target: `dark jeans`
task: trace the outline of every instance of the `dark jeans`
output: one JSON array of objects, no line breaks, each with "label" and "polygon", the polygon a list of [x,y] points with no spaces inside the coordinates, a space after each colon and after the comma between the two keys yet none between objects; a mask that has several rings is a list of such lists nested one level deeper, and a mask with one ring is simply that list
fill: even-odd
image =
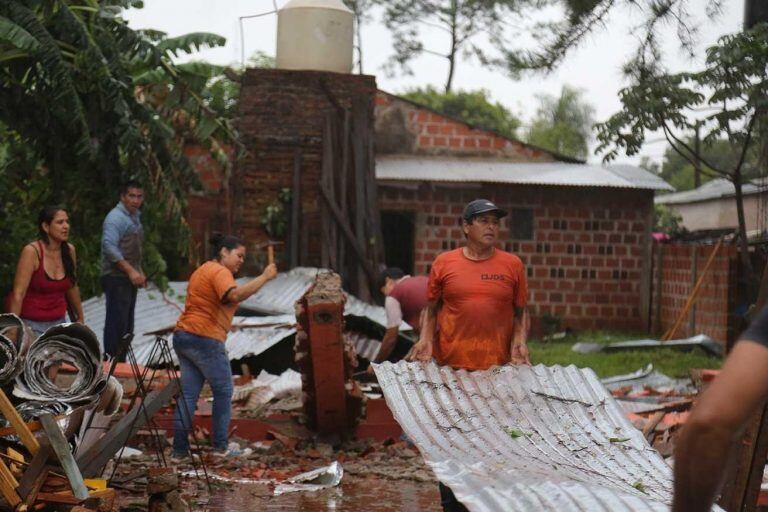
[{"label": "dark jeans", "polygon": [[441,502],[444,512],[468,512],[468,510],[462,503],[458,501],[450,488],[439,482],[439,487]]},{"label": "dark jeans", "polygon": [[137,289],[126,276],[101,276],[101,282],[106,301],[106,314],[103,339],[105,353],[113,357],[117,356],[121,340],[125,334],[133,332],[134,324],[134,315],[137,293]]},{"label": "dark jeans", "polygon": [[231,402],[233,391],[232,375],[230,362],[223,342],[182,331],[176,331],[173,336],[173,346],[178,356],[181,373],[181,397],[177,401],[174,422],[174,431],[173,452],[178,455],[189,453],[188,433],[192,430],[192,420],[199,396],[205,381],[209,382],[213,395],[212,426],[212,445],[215,450],[223,450],[227,449],[228,432],[231,415]]}]

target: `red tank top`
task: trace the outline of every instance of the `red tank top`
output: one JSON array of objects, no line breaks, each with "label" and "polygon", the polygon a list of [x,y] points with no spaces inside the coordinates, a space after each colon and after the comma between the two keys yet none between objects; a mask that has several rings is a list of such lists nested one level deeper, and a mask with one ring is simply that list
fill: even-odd
[{"label": "red tank top", "polygon": [[44,254],[43,244],[38,240],[37,245],[39,256],[39,262],[38,269],[33,273],[22,304],[21,318],[37,321],[53,321],[65,317],[67,304],[65,294],[74,284],[72,278],[67,276],[59,280],[51,279],[44,270]]}]

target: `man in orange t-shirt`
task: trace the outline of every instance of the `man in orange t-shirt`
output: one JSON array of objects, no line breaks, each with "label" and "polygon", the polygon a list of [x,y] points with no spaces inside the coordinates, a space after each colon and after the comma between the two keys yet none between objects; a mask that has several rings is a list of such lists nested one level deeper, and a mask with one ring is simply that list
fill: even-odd
[{"label": "man in orange t-shirt", "polygon": [[467,241],[465,246],[439,255],[433,263],[429,277],[427,318],[420,338],[407,359],[427,361],[434,357],[438,364],[471,370],[480,370],[503,364],[530,364],[527,342],[529,319],[526,306],[528,289],[524,266],[518,257],[496,248],[500,221],[507,213],[488,200],[477,199],[466,206],[462,220],[463,228]]},{"label": "man in orange t-shirt", "polygon": [[[432,264],[429,278],[427,312],[420,338],[407,356],[408,360],[429,361],[433,356],[438,364],[470,370],[484,370],[496,365],[512,364],[530,364],[527,337],[530,320],[527,311],[527,283],[524,266],[517,256],[494,248],[498,237],[500,221],[507,213],[488,200],[478,199],[466,204],[462,220],[462,226],[467,242],[465,246],[439,255]],[[440,483],[441,504],[445,512],[466,512],[466,507],[457,500],[450,488]]]}]

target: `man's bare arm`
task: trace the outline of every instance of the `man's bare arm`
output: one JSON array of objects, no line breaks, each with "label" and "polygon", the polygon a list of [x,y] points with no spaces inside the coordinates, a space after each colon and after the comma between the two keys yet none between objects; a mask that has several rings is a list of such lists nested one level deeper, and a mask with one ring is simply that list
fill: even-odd
[{"label": "man's bare arm", "polygon": [[530,315],[527,307],[519,308],[515,306],[514,313],[513,335],[510,350],[511,358],[510,362],[514,364],[530,364],[529,352],[527,343],[530,327]]},{"label": "man's bare arm", "polygon": [[433,301],[428,303],[421,328],[420,337],[406,356],[406,360],[411,361],[428,361],[432,358],[434,342],[437,325],[437,315],[440,305],[439,301]]},{"label": "man's bare arm", "polygon": [[737,343],[716,379],[703,394],[693,410],[676,443],[674,471],[675,482],[673,512],[709,512],[722,483],[729,452],[740,437],[746,424],[751,416],[764,401],[768,392],[768,347],[746,339]]},{"label": "man's bare arm", "polygon": [[393,351],[396,344],[399,328],[396,326],[387,328],[381,343],[381,345],[373,363],[380,363],[386,361]]}]

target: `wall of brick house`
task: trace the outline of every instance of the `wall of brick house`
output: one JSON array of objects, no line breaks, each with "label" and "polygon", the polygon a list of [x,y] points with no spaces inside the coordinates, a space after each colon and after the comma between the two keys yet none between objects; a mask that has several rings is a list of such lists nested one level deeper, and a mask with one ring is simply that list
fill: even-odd
[{"label": "wall of brick house", "polygon": [[[185,215],[191,234],[191,244],[189,258],[190,271],[209,258],[207,240],[213,232],[225,232],[229,231],[231,221],[230,214],[230,201],[225,172],[220,163],[216,161],[206,149],[198,146],[186,146],[184,150],[185,155],[196,172],[203,189],[190,193],[187,197],[187,207]],[[226,151],[231,161],[235,157],[233,148],[227,148]]]},{"label": "wall of brick house", "polygon": [[320,266],[320,244],[319,181],[321,169],[323,130],[327,113],[341,108],[350,109],[353,101],[366,103],[372,120],[376,87],[375,77],[327,72],[268,69],[247,69],[243,77],[238,110],[238,126],[247,154],[237,162],[232,180],[234,228],[239,235],[250,241],[266,240],[267,236],[261,225],[261,217],[269,204],[275,201],[281,188],[291,188],[296,150],[301,153],[301,265]]},{"label": "wall of brick house", "polygon": [[[660,336],[673,326],[704,268],[714,248],[711,244],[706,246],[694,244],[673,243],[669,244],[653,244],[653,304],[651,308],[652,319],[651,323],[655,333]],[[738,249],[732,245],[723,245],[719,251],[704,278],[698,299],[694,307],[684,319],[674,338],[683,338],[702,333],[724,344],[729,338],[729,313],[732,304],[731,295],[735,289],[734,274]]]},{"label": "wall of brick house", "polygon": [[546,313],[560,316],[563,325],[577,329],[614,329],[645,330],[648,294],[650,290],[650,233],[652,217],[652,191],[644,190],[488,184],[473,188],[450,188],[427,184],[406,187],[380,182],[380,209],[415,212],[415,273],[426,274],[434,258],[441,252],[461,246],[464,240],[459,221],[465,203],[478,197],[489,198],[502,208],[529,208],[533,210],[533,240],[514,240],[510,239],[509,224],[514,218],[503,221],[500,235],[501,247],[520,256],[527,268],[530,305],[534,316],[540,317]]},{"label": "wall of brick house", "polygon": [[493,132],[475,128],[466,123],[451,119],[399,97],[380,91],[376,97],[375,123],[376,131],[376,154],[415,154],[436,155],[447,154],[462,156],[479,156],[503,158],[508,161],[549,162],[561,159],[546,151],[499,135]]}]

